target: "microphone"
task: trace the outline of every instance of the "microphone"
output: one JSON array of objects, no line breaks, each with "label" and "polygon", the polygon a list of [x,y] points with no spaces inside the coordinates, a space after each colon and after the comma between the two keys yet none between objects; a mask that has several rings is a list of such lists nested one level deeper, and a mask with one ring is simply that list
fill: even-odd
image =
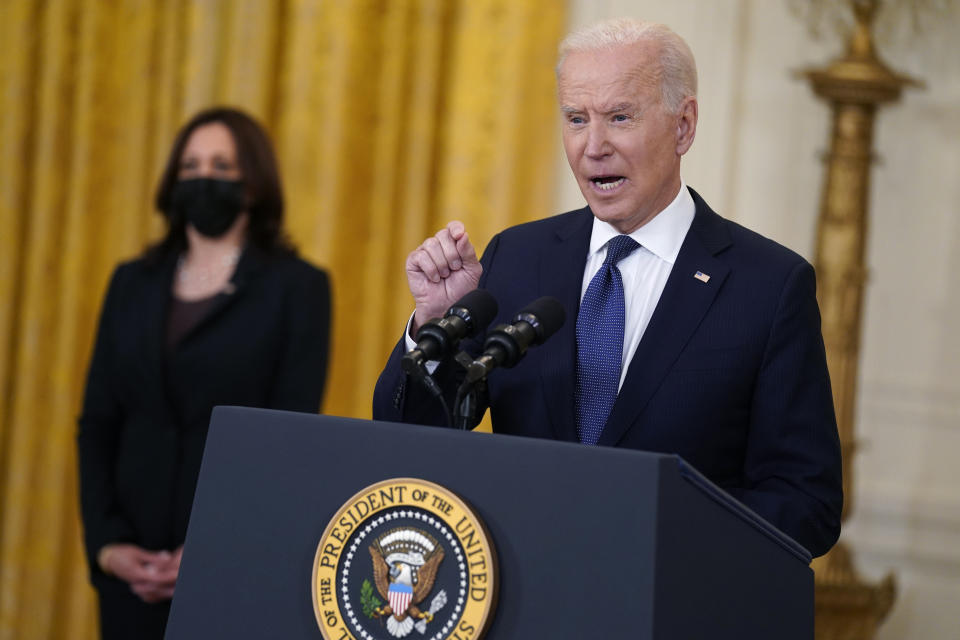
[{"label": "microphone", "polygon": [[443,318],[431,319],[418,330],[416,336],[417,346],[402,357],[401,363],[402,369],[409,374],[420,375],[425,374],[425,363],[429,360],[439,360],[453,351],[461,339],[475,335],[487,326],[497,314],[498,305],[491,293],[481,289],[473,289],[450,307]]},{"label": "microphone", "polygon": [[484,344],[484,353],[468,366],[465,384],[471,384],[484,378],[496,367],[512,368],[521,360],[529,347],[541,344],[558,330],[565,323],[565,312],[563,306],[556,298],[546,296],[533,301],[517,314],[510,325],[498,325],[488,334]]}]

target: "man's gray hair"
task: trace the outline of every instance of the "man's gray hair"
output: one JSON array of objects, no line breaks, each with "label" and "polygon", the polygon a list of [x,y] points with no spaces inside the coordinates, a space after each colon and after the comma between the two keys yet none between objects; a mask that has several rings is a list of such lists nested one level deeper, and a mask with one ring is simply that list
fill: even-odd
[{"label": "man's gray hair", "polygon": [[697,95],[697,72],[693,54],[686,42],[666,25],[625,17],[601,21],[570,33],[560,44],[556,70],[558,75],[565,59],[570,53],[611,48],[645,42],[651,42],[659,45],[659,51],[661,95],[664,106],[672,113],[678,113],[685,98]]}]

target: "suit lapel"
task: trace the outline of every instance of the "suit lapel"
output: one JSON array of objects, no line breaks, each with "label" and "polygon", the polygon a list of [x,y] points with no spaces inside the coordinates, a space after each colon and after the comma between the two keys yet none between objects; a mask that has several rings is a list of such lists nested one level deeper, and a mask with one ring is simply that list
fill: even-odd
[{"label": "suit lapel", "polygon": [[541,380],[552,427],[556,440],[577,441],[574,417],[574,391],[576,348],[575,329],[584,267],[591,237],[593,215],[587,207],[567,223],[556,231],[541,255],[540,272],[540,291],[545,295],[550,295],[559,299],[566,313],[565,323],[545,346],[541,369]]},{"label": "suit lapel", "polygon": [[[607,423],[598,441],[599,445],[615,445],[634,424],[643,411],[709,309],[729,272],[729,268],[714,256],[731,243],[722,218],[712,211],[696,193],[691,190],[696,206],[696,215],[676,260],[650,322],[632,359],[624,382]],[[710,275],[706,283],[694,276],[699,272]]]},{"label": "suit lapel", "polygon": [[141,316],[143,324],[143,362],[151,380],[164,380],[164,353],[166,338],[165,333],[171,293],[171,286],[176,264],[176,256],[170,255],[148,270],[148,279],[144,288],[144,299]]}]

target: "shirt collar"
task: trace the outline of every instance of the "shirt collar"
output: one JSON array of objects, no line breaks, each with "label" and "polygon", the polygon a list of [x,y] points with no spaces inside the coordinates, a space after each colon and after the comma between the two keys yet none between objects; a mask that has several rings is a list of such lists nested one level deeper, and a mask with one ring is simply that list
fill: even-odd
[{"label": "shirt collar", "polygon": [[[681,179],[681,186],[677,195],[669,205],[646,223],[629,235],[643,247],[661,259],[671,264],[675,262],[683,241],[692,223],[695,213],[695,204],[685,184]],[[609,240],[621,234],[611,225],[594,217],[589,250],[591,255],[602,250]]]}]

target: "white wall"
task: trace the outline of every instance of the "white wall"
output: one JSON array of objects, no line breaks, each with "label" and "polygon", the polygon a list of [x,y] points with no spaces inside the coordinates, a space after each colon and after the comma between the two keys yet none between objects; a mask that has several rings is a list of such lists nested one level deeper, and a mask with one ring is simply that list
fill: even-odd
[{"label": "white wall", "polygon": [[[880,50],[893,67],[926,80],[926,91],[909,91],[901,102],[880,111],[876,129],[877,163],[873,171],[868,258],[870,276],[865,307],[857,428],[861,448],[856,460],[856,508],[842,535],[854,548],[860,570],[875,580],[891,569],[897,575],[901,593],[878,638],[958,638],[960,625],[955,609],[960,603],[960,93],[960,10],[928,23],[920,37],[889,37]],[[687,39],[697,59],[700,79],[700,118],[696,142],[684,162],[683,176],[720,213],[775,239],[811,259],[823,168],[819,159],[828,146],[829,110],[792,71],[823,64],[840,52],[841,42],[826,29],[823,41],[816,41],[785,0],[571,0],[572,28],[606,17],[628,15],[665,22]],[[562,177],[556,200],[558,211],[582,206],[583,201],[562,156],[556,166]]]}]

